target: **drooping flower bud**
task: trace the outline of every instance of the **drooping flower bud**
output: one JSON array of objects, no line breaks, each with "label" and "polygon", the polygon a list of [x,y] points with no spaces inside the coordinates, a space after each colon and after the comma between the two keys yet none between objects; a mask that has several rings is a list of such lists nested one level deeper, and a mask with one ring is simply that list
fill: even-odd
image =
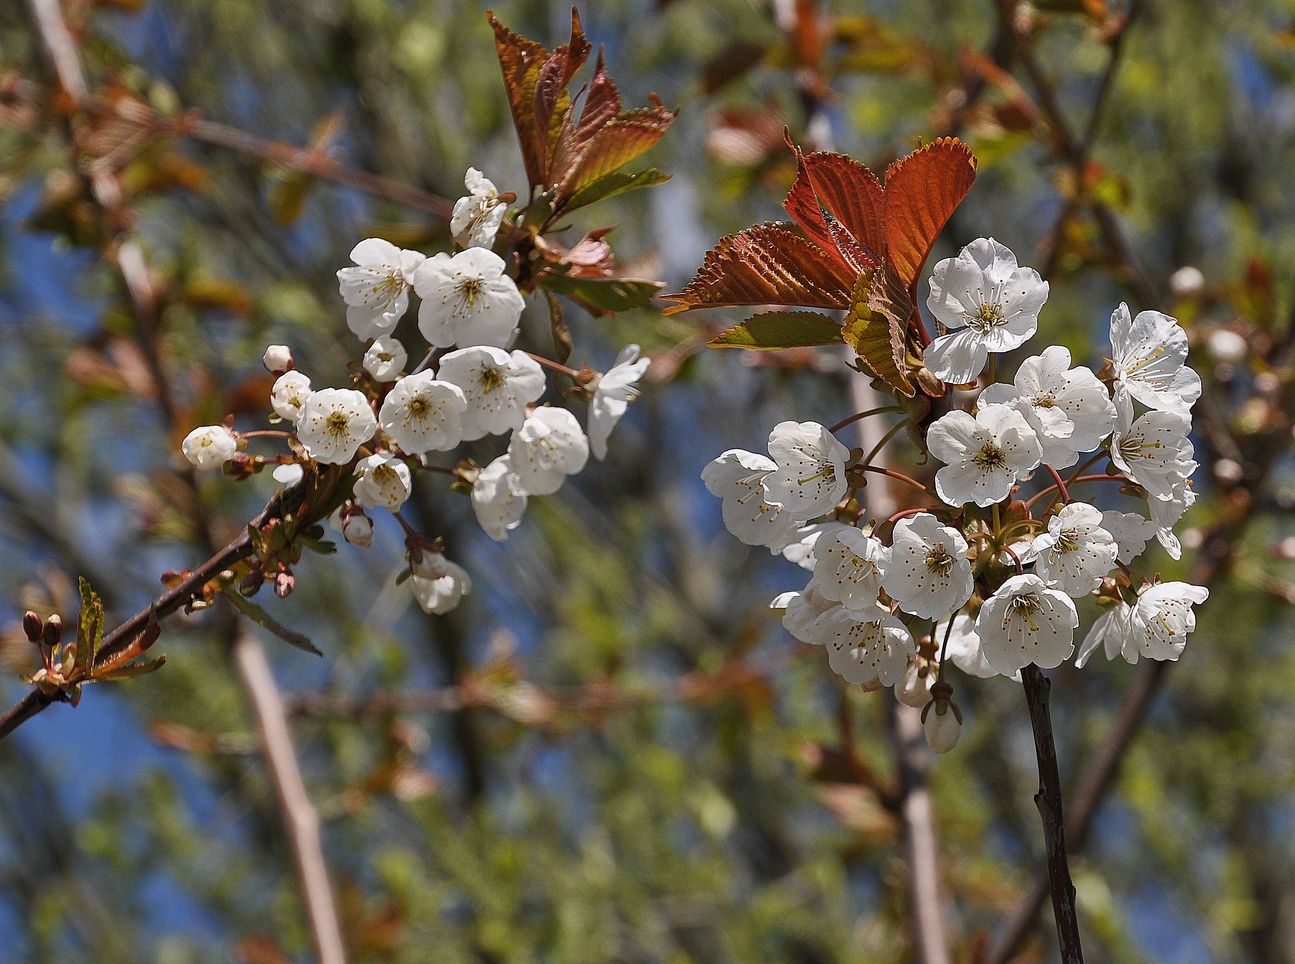
[{"label": "drooping flower bud", "polygon": [[270,374],[280,375],[294,368],[294,360],[290,348],[285,345],[270,345],[266,350],[263,357],[263,365]]},{"label": "drooping flower bud", "polygon": [[895,694],[900,703],[917,708],[922,708],[929,703],[933,675],[928,664],[923,660],[911,658],[903,678],[895,688]]},{"label": "drooping flower bud", "polygon": [[62,624],[61,617],[57,614],[53,614],[45,622],[42,635],[43,641],[46,647],[51,648],[58,645],[61,639],[61,632]]},{"label": "drooping flower bud", "polygon": [[928,746],[936,753],[946,753],[953,749],[959,741],[962,727],[961,713],[951,701],[943,700],[935,700],[928,705],[923,715],[923,725]]},{"label": "drooping flower bud", "polygon": [[32,611],[27,611],[23,617],[22,623],[24,632],[30,642],[36,643],[41,642],[44,623],[40,616],[36,613]]},{"label": "drooping flower bud", "polygon": [[342,528],[343,537],[349,543],[361,548],[367,548],[371,545],[373,537],[373,524],[371,519],[362,513],[355,512],[345,518]]}]

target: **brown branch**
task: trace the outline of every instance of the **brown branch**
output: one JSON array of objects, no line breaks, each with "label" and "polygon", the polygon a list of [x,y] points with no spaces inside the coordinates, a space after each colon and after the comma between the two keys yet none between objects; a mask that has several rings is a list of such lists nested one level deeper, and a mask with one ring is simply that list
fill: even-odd
[{"label": "brown branch", "polygon": [[1066,964],[1082,964],[1083,960],[1075,902],[1075,889],[1068,869],[1060,777],[1048,703],[1051,683],[1036,665],[1030,664],[1022,669],[1022,679],[1029,709],[1039,771],[1040,787],[1034,798],[1042,821],[1049,883],[1062,960]]}]

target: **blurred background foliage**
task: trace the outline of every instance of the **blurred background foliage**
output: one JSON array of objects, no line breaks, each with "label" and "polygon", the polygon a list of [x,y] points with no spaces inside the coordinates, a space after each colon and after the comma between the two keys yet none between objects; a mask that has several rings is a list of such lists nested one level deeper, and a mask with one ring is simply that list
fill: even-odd
[{"label": "blurred background foliage", "polygon": [[[294,595],[271,608],[326,652],[320,660],[268,640],[323,833],[350,950],[357,961],[901,961],[913,956],[888,695],[850,692],[766,613],[769,597],[804,580],[791,564],[729,538],[697,475],[725,447],[757,448],[781,418],[834,421],[850,413],[845,368],[832,354],[752,358],[697,349],[723,318],[638,311],[595,320],[569,305],[579,361],[604,365],[631,339],[661,361],[602,462],[533,508],[506,546],[485,539],[460,495],[427,487],[413,513],[471,572],[477,589],[451,617],[425,618],[396,587],[401,533],[380,524],[373,549],[304,560]],[[1188,545],[1201,546],[1215,521],[1235,540],[1197,632],[1135,739],[1075,870],[1089,954],[1103,961],[1283,961],[1295,958],[1292,596],[1295,555],[1285,369],[1270,365],[1295,304],[1295,10],[1284,0],[1141,3],[1104,91],[1119,3],[938,0],[801,3],[821,32],[796,27],[795,4],[741,0],[598,0],[581,12],[628,100],[654,89],[681,117],[649,159],[674,179],[599,208],[623,262],[678,289],[719,235],[774,216],[793,172],[782,127],[880,166],[926,137],[959,132],[981,157],[980,178],[935,254],[990,233],[1051,274],[1053,289],[1038,336],[1099,367],[1110,309],[1154,297],[1186,321],[1213,401]],[[159,290],[163,359],[183,404],[175,425],[164,424],[118,280],[97,253],[105,230],[70,174],[66,134],[24,5],[0,4],[0,377],[0,600],[11,700],[32,656],[16,627],[23,608],[71,611],[76,574],[85,574],[119,614],[155,595],[158,573],[200,561],[187,537],[194,505],[175,476],[182,430],[230,412],[260,419],[269,383],[258,363],[265,344],[284,341],[317,382],[338,384],[353,350],[333,275],[356,240],[375,233],[430,250],[446,242],[445,223],[412,209],[194,138],[154,139],[127,153],[120,180]],[[289,855],[244,699],[204,614],[167,624],[163,672],[50,710],[0,746],[0,957],[11,960],[278,962],[311,956]],[[261,138],[322,147],[343,163],[453,199],[470,164],[508,190],[524,182],[484,7],[465,0],[71,0],[64,5],[94,87],[121,87],[171,118],[190,111]],[[956,680],[968,724],[961,746],[931,767],[949,931],[957,960],[982,956],[1040,866],[1033,755],[1022,695],[1009,681]],[[1063,776],[1071,782],[1102,744],[1137,670],[1103,663],[1057,671],[1053,699]],[[1079,164],[1067,158],[1036,82],[1011,49],[1020,30],[1057,106],[1080,136],[1097,101],[1103,119]],[[203,478],[204,503],[234,534],[271,491],[267,476],[239,484]],[[518,32],[553,45],[566,37],[568,9],[562,2],[499,0],[495,12]],[[1118,218],[1141,273],[1109,256],[1093,201]],[[1046,914],[1019,959],[1051,958]],[[531,339],[548,336],[543,302],[528,313]]]}]

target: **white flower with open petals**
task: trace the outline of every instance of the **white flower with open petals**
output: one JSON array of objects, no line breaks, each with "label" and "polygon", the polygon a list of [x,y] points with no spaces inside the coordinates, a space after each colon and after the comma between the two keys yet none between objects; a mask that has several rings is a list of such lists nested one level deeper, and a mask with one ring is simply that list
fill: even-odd
[{"label": "white flower with open petals", "polygon": [[1187,635],[1196,629],[1196,616],[1192,606],[1207,601],[1209,589],[1183,582],[1168,582],[1150,586],[1140,594],[1133,608],[1130,635],[1142,656],[1157,660],[1176,660],[1185,648]]},{"label": "white flower with open petals", "polygon": [[1032,663],[1044,669],[1054,667],[1069,658],[1074,651],[1073,635],[1078,623],[1077,611],[1070,597],[1061,591],[1048,588],[1039,576],[1031,574],[1011,576],[982,606],[975,623],[985,658],[998,673],[1009,676]]},{"label": "white flower with open petals", "polygon": [[831,610],[815,621],[812,631],[816,641],[825,647],[831,669],[848,682],[863,685],[868,688],[893,685],[903,678],[910,656],[917,652],[911,634],[901,621],[886,611],[874,607],[867,612],[840,608]]},{"label": "white flower with open petals", "polygon": [[488,434],[501,434],[521,427],[525,419],[525,407],[544,393],[546,382],[541,366],[526,353],[518,350],[507,352],[499,348],[479,346],[459,349],[447,354],[441,359],[437,378],[459,386],[468,404],[462,418],[463,440],[468,441],[478,439]]},{"label": "white flower with open petals", "polygon": [[303,407],[311,392],[311,379],[297,370],[290,370],[279,376],[273,384],[270,397],[271,405],[275,413],[286,421],[295,423],[299,417]]},{"label": "white flower with open petals", "polygon": [[1130,413],[1121,409],[1110,442],[1111,459],[1118,468],[1147,490],[1154,500],[1172,500],[1180,483],[1195,471],[1194,448],[1188,437],[1191,425],[1188,415],[1164,411],[1148,411],[1129,424]]},{"label": "white flower with open petals", "polygon": [[856,527],[843,527],[832,535],[824,537],[818,544],[815,552],[817,563],[809,585],[826,598],[838,601],[848,608],[856,610],[876,608],[881,581],[881,575],[891,551]]},{"label": "white flower with open petals", "polygon": [[1091,504],[1075,502],[1066,505],[1049,519],[1047,531],[1033,539],[1030,554],[1035,560],[1035,571],[1048,585],[1059,589],[1072,597],[1081,597],[1090,593],[1115,566],[1118,547],[1113,535],[1102,527],[1103,513]]},{"label": "white flower with open petals", "polygon": [[401,378],[384,399],[380,412],[382,429],[408,454],[420,454],[431,451],[446,451],[458,445],[462,437],[462,417],[466,407],[464,395],[457,385],[437,379],[430,370]]},{"label": "white flower with open petals", "polygon": [[328,388],[311,393],[304,403],[296,425],[296,434],[309,455],[318,462],[328,464],[342,464],[350,461],[360,446],[372,438],[377,429],[377,422],[367,397],[361,392],[350,389]]},{"label": "white flower with open petals", "polygon": [[826,521],[799,527],[795,533],[793,539],[780,551],[785,559],[812,573],[817,566],[816,546],[821,545],[826,546],[830,536],[845,529],[854,527],[835,521]]},{"label": "white flower with open petals", "polygon": [[1157,534],[1157,526],[1151,521],[1137,513],[1127,513],[1116,510],[1107,510],[1102,513],[1101,526],[1111,534],[1117,545],[1117,562],[1128,565],[1144,552],[1147,542]]},{"label": "white flower with open petals", "polygon": [[802,642],[817,645],[822,641],[815,635],[814,628],[819,619],[829,613],[842,608],[839,603],[826,599],[817,593],[813,588],[807,587],[803,592],[782,592],[771,601],[770,606],[772,610],[783,612],[782,623],[785,629],[794,637]]},{"label": "white flower with open petals", "polygon": [[1172,529],[1196,502],[1197,496],[1189,478],[1180,478],[1173,483],[1169,499],[1150,497],[1147,502],[1152,523],[1156,526],[1155,536],[1170,557],[1176,560],[1181,558],[1182,550],[1181,543]]},{"label": "white flower with open petals", "polygon": [[765,480],[778,469],[773,460],[764,455],[733,448],[723,453],[706,466],[700,476],[711,494],[722,499],[722,515],[725,526],[732,535],[747,545],[768,547],[772,553],[779,553],[791,540],[801,521],[781,506],[770,502],[766,497]]},{"label": "white flower with open petals", "polygon": [[356,480],[353,487],[354,499],[365,508],[384,508],[394,513],[412,495],[412,482],[409,468],[404,462],[388,453],[379,453],[361,460],[356,467]]},{"label": "white flower with open petals", "polygon": [[429,344],[439,347],[454,345],[461,347],[479,346],[506,347],[513,341],[525,303],[513,279],[506,275],[504,259],[484,248],[473,247],[454,255],[440,253],[426,260],[413,275],[414,288],[422,300],[418,314],[419,329]]},{"label": "white flower with open petals", "polygon": [[1037,436],[1020,411],[1005,405],[988,405],[980,408],[974,416],[962,411],[949,412],[934,422],[928,430],[927,444],[931,455],[946,465],[936,473],[935,482],[937,493],[942,500],[955,507],[971,502],[983,507],[1004,500],[1018,479],[1040,464],[1042,449]]},{"label": "white flower with open petals", "polygon": [[944,526],[930,513],[921,513],[900,520],[895,524],[890,557],[883,570],[882,587],[906,613],[929,619],[939,619],[962,607],[971,596],[973,585],[972,570],[967,556],[968,544],[960,532],[952,527]]},{"label": "white flower with open petals", "polygon": [[1051,346],[1040,355],[1025,359],[1018,368],[1013,385],[995,383],[986,387],[979,397],[978,405],[1001,404],[1014,405],[1020,410],[1037,434],[1043,450],[1042,461],[1056,468],[1063,468],[1077,463],[1079,454],[1094,451],[1110,433],[1115,424],[1116,410],[1107,390],[1090,369],[1083,367],[1071,368],[1071,355],[1063,346]]},{"label": "white flower with open petals", "polygon": [[385,336],[374,340],[365,352],[362,363],[366,372],[378,382],[392,382],[400,375],[407,361],[407,352],[401,343],[393,337]]},{"label": "white flower with open petals", "polygon": [[223,425],[209,425],[196,428],[186,435],[182,443],[182,450],[186,459],[197,469],[219,468],[237,452],[237,440],[231,431]]},{"label": "white flower with open petals", "polygon": [[769,452],[778,469],[764,480],[768,501],[779,505],[803,521],[826,513],[836,506],[849,488],[844,470],[850,452],[827,428],[818,423],[786,421],[775,426],[769,437]]},{"label": "white flower with open petals", "polygon": [[495,459],[479,472],[473,484],[471,499],[474,512],[483,530],[495,541],[506,541],[509,532],[520,524],[527,506],[527,497],[521,488],[521,483],[513,469],[509,457],[505,455]]},{"label": "white flower with open petals", "polygon": [[448,613],[458,606],[464,596],[471,592],[472,582],[468,573],[459,565],[445,558],[444,554],[424,550],[420,560],[411,566],[413,575],[410,581],[415,600],[426,613],[439,615]]},{"label": "white flower with open petals", "polygon": [[1187,414],[1200,395],[1202,385],[1199,375],[1185,364],[1188,352],[1187,334],[1174,318],[1157,311],[1142,311],[1134,319],[1127,305],[1122,303],[1111,316],[1110,331],[1116,399],[1122,408],[1131,408],[1128,399],[1135,399],[1151,409]]},{"label": "white flower with open petals", "polygon": [[927,304],[935,318],[950,331],[936,338],[925,350],[925,367],[938,377],[955,385],[974,381],[983,370],[990,352],[1005,352],[1019,347],[1036,332],[1039,312],[1048,298],[1049,286],[1034,269],[1019,266],[1013,252],[995,240],[982,238],[969,243],[957,257],[940,261],[933,270]]},{"label": "white flower with open petals", "polygon": [[1120,600],[1109,607],[1094,621],[1079,648],[1075,667],[1082,669],[1100,646],[1109,661],[1121,655],[1128,663],[1137,664],[1140,654],[1132,633],[1132,607]]},{"label": "white flower with open petals", "polygon": [[535,410],[512,436],[508,450],[510,462],[520,482],[522,491],[529,495],[546,495],[557,491],[567,476],[580,472],[587,462],[589,451],[588,442],[575,416],[566,409],[544,406]]},{"label": "white flower with open petals", "polygon": [[340,293],[347,305],[347,323],[352,332],[361,339],[376,338],[391,332],[408,307],[409,291],[416,270],[426,259],[421,253],[402,249],[382,239],[369,238],[356,245],[350,255],[355,266],[340,269],[337,273]]},{"label": "white flower with open petals", "polygon": [[985,658],[979,637],[976,631],[974,618],[964,613],[960,613],[953,618],[951,628],[947,622],[936,625],[931,636],[946,658],[963,672],[978,678],[989,678],[999,674]]},{"label": "white flower with open petals", "polygon": [[455,241],[464,248],[479,247],[488,249],[492,247],[506,211],[506,204],[499,199],[499,193],[495,184],[478,170],[470,167],[466,172],[465,185],[469,192],[467,196],[459,198],[453,208],[450,224],[451,233]]},{"label": "white flower with open petals", "polygon": [[591,450],[597,459],[601,460],[606,457],[608,437],[619,420],[627,412],[629,404],[639,395],[637,384],[651,364],[651,359],[639,357],[639,345],[629,344],[620,352],[613,367],[599,378],[590,404],[588,426]]}]

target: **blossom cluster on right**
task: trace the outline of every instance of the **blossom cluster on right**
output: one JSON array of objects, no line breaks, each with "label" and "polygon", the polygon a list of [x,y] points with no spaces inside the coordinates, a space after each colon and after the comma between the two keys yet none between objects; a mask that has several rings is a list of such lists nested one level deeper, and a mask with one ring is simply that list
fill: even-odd
[{"label": "blossom cluster on right", "polygon": [[[708,464],[702,479],[723,502],[723,522],[739,540],[780,552],[812,574],[803,589],[778,595],[772,604],[796,639],[823,646],[833,671],[868,690],[893,685],[901,701],[923,708],[929,742],[939,751],[953,747],[962,721],[943,670],[947,662],[974,676],[1016,676],[1029,664],[1050,669],[1075,656],[1080,600],[1092,596],[1103,609],[1077,647],[1080,667],[1101,647],[1108,658],[1177,660],[1195,623],[1194,606],[1208,597],[1206,588],[1136,575],[1130,567],[1153,539],[1177,560],[1182,548],[1172,529],[1195,500],[1191,410],[1201,391],[1200,378],[1186,363],[1189,339],[1174,318],[1152,310],[1133,315],[1122,303],[1111,316],[1109,362],[1101,372],[1073,364],[1069,350],[1055,345],[1021,362],[1011,380],[996,381],[997,355],[1022,347],[1036,332],[1049,285],[995,239],[979,239],[934,268],[927,305],[942,329],[925,350],[926,371],[948,385],[949,410],[927,425],[925,443],[938,467],[931,486],[853,451],[817,422],[783,422],[770,433],[768,455],[734,449]],[[867,485],[886,475],[923,500],[884,519],[867,518]],[[1102,495],[1102,484],[1138,501],[1133,507]]]}]

